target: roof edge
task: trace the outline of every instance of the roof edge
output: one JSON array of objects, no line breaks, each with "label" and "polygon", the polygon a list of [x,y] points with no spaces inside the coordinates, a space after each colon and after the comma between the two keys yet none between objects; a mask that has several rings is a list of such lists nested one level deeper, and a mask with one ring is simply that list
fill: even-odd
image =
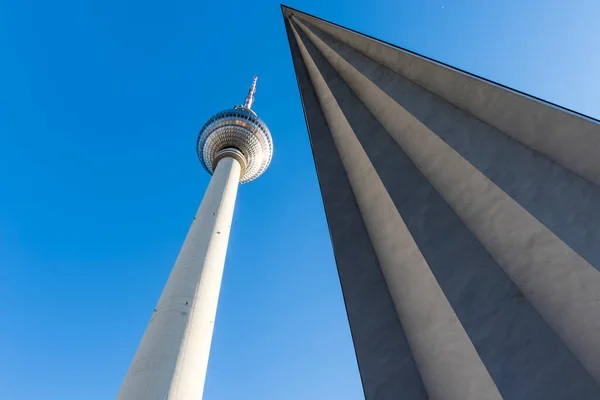
[{"label": "roof edge", "polygon": [[486,78],[453,66],[416,52],[366,34],[316,16],[285,5],[281,3],[280,6],[282,10],[283,17],[286,18],[295,12],[316,19],[325,23],[350,32],[367,38],[415,56],[429,61],[466,75],[513,92],[566,112],[570,113],[591,121],[600,125],[600,119],[595,118],[577,111],[568,108],[533,95]]}]

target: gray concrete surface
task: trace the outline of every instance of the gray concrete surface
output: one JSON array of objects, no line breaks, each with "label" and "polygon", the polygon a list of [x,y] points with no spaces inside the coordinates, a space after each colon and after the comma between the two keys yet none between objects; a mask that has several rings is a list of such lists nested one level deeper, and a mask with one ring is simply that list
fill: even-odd
[{"label": "gray concrete surface", "polygon": [[596,156],[600,151],[600,126],[597,121],[576,114],[533,98],[491,83],[408,52],[330,24],[308,15],[296,12],[297,17],[307,21],[383,65],[461,108],[536,150],[547,155],[575,172],[600,185],[600,158]]},{"label": "gray concrete surface", "polygon": [[[595,122],[452,69],[286,8],[283,15],[293,14],[301,20],[294,23],[306,49],[304,63],[287,19],[286,23],[309,132],[365,392],[367,398],[411,398],[411,377],[395,385],[384,385],[382,379],[376,389],[367,377],[383,372],[364,351],[367,343],[354,337],[356,327],[376,322],[380,309],[358,294],[350,299],[345,293],[363,270],[353,259],[337,257],[359,245],[377,253],[384,276],[408,279],[414,271],[402,271],[402,266],[389,267],[405,257],[400,250],[412,239],[423,261],[411,261],[415,269],[429,268],[504,399],[600,399],[600,339],[599,207],[600,193],[594,177],[595,165],[589,153],[578,153],[580,145],[594,148],[598,126]],[[351,132],[355,140],[350,157],[330,161],[338,132]],[[335,235],[342,235],[340,228],[363,217],[369,235],[353,236],[346,231],[344,244],[336,244]],[[412,350],[428,390],[432,387],[422,365],[419,351],[410,341],[412,325],[399,313]],[[333,200],[342,181],[345,196],[352,196],[359,206],[345,207],[343,216],[337,212],[340,203]],[[412,75],[414,69],[431,72],[425,84]],[[321,83],[311,83],[305,70],[310,63]],[[381,292],[411,291],[389,283]],[[385,346],[407,341],[387,334]],[[455,96],[480,103],[475,111]],[[351,173],[348,165],[353,159],[363,168]],[[553,148],[564,140],[576,142],[572,147]],[[547,121],[552,121],[554,133],[544,136]],[[319,103],[315,87],[326,97],[328,102]],[[406,64],[405,76],[392,61]],[[470,87],[453,87],[468,78]],[[388,206],[373,206],[387,197]],[[375,173],[375,177],[364,180],[364,173]],[[503,116],[500,125],[490,115]],[[555,143],[539,143],[540,136]],[[394,370],[405,375],[410,369]],[[381,232],[372,223],[376,217]],[[445,398],[432,392],[430,398]],[[316,139],[327,146],[316,146]]]},{"label": "gray concrete surface", "polygon": [[312,31],[348,62],[374,83],[418,120],[436,134],[462,156],[594,266],[600,269],[600,233],[597,228],[600,224],[600,187],[585,179],[470,114],[408,80],[387,68],[383,68],[371,59],[311,26]]},{"label": "gray concrete surface", "polygon": [[[478,351],[498,387],[505,398],[526,400],[532,398],[555,399],[600,397],[600,389],[586,371],[481,244],[405,154],[354,93],[310,42],[307,47],[319,70],[325,77],[336,100],[385,186],[427,262]],[[526,369],[530,373],[524,374],[518,372]]]},{"label": "gray concrete surface", "polygon": [[424,125],[409,113],[320,39],[302,23],[297,23],[328,61],[344,79],[370,111],[436,188],[457,214],[504,269],[519,288],[548,322],[596,380],[600,381],[600,323],[600,291],[596,290],[600,285],[600,273],[513,200]]},{"label": "gray concrete surface", "polygon": [[441,289],[373,167],[338,105],[328,85],[308,53],[303,42],[299,40],[299,46],[320,104],[351,186],[381,267],[385,279],[430,398],[434,399],[467,400],[501,399],[500,394],[469,338]]},{"label": "gray concrete surface", "polygon": [[365,395],[369,400],[395,400],[404,398],[418,400],[428,399],[412,355],[396,313],[378,262],[332,138],[308,76],[288,21],[285,21],[301,97],[305,113],[309,136],[322,195],[347,313]]}]

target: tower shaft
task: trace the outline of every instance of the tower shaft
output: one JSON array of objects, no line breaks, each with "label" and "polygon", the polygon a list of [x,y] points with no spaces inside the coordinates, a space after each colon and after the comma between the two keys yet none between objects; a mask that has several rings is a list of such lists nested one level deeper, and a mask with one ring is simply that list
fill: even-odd
[{"label": "tower shaft", "polygon": [[117,396],[117,400],[178,400],[201,399],[203,391],[224,265],[241,170],[240,162],[231,157],[225,157],[219,161],[155,310]]}]

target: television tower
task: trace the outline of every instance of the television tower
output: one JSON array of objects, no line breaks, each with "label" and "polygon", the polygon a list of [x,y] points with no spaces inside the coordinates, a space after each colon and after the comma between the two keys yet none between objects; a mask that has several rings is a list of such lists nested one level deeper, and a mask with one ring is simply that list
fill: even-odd
[{"label": "television tower", "polygon": [[256,179],[268,168],[273,154],[273,142],[268,128],[251,108],[255,94],[257,77],[255,76],[244,104],[218,113],[208,120],[199,132],[197,143],[197,154],[202,164],[212,177],[174,266],[117,396],[117,400],[198,400],[202,398],[218,300],[238,185]]}]

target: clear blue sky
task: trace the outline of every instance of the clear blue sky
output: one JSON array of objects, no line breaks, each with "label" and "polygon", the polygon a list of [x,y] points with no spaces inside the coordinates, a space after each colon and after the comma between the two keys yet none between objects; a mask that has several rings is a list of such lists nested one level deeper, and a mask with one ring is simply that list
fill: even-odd
[{"label": "clear blue sky", "polygon": [[[279,4],[274,1],[62,1],[0,0],[0,361],[0,400],[106,400],[115,396],[209,180],[196,158],[194,146],[199,127],[215,112],[242,102],[254,74],[259,75],[255,109],[274,133],[275,155],[267,174],[240,189],[218,313],[204,400],[362,399],[362,393],[332,253]],[[290,5],[584,113],[600,118],[600,6],[596,0],[555,1],[357,0],[297,1]]]}]

